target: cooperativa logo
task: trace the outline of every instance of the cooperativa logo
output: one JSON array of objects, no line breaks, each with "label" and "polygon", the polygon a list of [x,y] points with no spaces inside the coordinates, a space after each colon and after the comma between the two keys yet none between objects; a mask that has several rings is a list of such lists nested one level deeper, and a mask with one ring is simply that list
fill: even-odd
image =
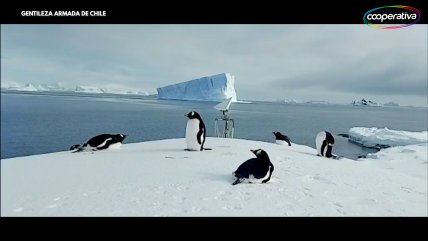
[{"label": "cooperativa logo", "polygon": [[392,6],[387,6],[375,8],[370,10],[365,13],[363,19],[364,23],[371,27],[382,29],[394,29],[406,27],[415,24],[420,21],[421,17],[421,11],[413,7],[401,5],[394,5]]}]

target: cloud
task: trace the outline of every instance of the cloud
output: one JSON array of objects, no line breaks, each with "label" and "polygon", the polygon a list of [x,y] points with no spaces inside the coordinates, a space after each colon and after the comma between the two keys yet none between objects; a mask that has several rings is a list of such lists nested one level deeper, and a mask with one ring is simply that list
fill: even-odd
[{"label": "cloud", "polygon": [[223,72],[230,72],[236,76],[236,87],[239,98],[248,99],[268,100],[288,97],[284,95],[295,94],[294,98],[307,99],[316,96],[322,99],[344,100],[343,92],[358,95],[388,95],[392,98],[400,98],[404,101],[411,96],[419,99],[419,103],[426,96],[427,74],[427,25],[420,25],[394,30],[380,30],[360,25],[173,25],[2,25],[1,34],[1,53],[2,81],[29,82],[39,83],[52,82],[61,82],[65,85],[73,86],[80,84],[103,86],[115,84],[137,89],[154,89],[161,86]]},{"label": "cloud", "polygon": [[[375,94],[391,94],[414,95],[427,96],[427,78],[422,67],[410,62],[407,62],[405,58],[401,60],[388,61],[386,57],[384,62],[379,63],[374,59],[367,57],[366,58],[327,66],[321,69],[290,78],[286,78],[274,81],[278,87],[289,88],[305,88],[317,86],[326,90],[335,91],[342,91],[351,93],[362,94],[366,93]],[[419,60],[423,63],[425,61]]]}]

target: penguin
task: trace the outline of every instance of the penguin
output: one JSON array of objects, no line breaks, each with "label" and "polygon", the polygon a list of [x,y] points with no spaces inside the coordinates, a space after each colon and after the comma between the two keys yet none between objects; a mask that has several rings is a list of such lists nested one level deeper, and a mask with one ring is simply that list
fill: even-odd
[{"label": "penguin", "polygon": [[232,183],[233,186],[242,182],[253,183],[266,183],[269,181],[274,170],[274,167],[270,160],[268,155],[265,151],[261,149],[251,150],[256,156],[256,158],[252,158],[246,161],[239,166],[236,171],[231,174],[237,179]]},{"label": "penguin", "polygon": [[335,155],[332,155],[332,150],[334,143],[334,138],[331,133],[326,131],[321,131],[323,132],[319,132],[316,136],[316,146],[318,153],[319,156],[323,156],[328,158],[335,157]]},{"label": "penguin", "polygon": [[204,150],[204,145],[206,137],[206,128],[204,123],[201,117],[198,112],[192,111],[185,115],[189,118],[187,122],[186,129],[186,137],[185,135],[187,148],[186,150],[193,151],[200,151]]},{"label": "penguin", "polygon": [[111,149],[115,148],[116,149],[120,148],[121,145],[124,140],[127,136],[128,135],[120,134],[102,134],[96,136],[92,138],[84,144],[83,145],[77,144],[70,147],[70,150],[76,150],[72,153],[87,150],[93,150],[91,151],[101,150],[109,148]]},{"label": "penguin", "polygon": [[282,134],[279,132],[273,132],[273,135],[274,133],[276,139],[276,143],[280,145],[285,145],[285,143],[288,143],[288,146],[291,146],[291,141],[288,136],[286,136]]}]

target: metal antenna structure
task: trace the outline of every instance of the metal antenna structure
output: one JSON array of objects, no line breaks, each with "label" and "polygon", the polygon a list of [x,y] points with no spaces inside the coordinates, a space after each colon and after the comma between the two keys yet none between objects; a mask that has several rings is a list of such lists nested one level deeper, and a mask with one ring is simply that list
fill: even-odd
[{"label": "metal antenna structure", "polygon": [[232,102],[232,98],[229,98],[213,107],[221,112],[222,116],[215,119],[215,134],[217,137],[226,138],[233,138],[234,132],[234,119],[230,118],[227,114],[230,108],[230,106]]}]

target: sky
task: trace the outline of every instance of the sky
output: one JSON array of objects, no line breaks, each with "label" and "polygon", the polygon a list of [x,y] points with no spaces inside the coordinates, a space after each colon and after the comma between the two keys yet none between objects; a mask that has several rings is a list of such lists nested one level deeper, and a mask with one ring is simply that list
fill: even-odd
[{"label": "sky", "polygon": [[382,103],[393,101],[401,105],[428,106],[428,48],[428,25],[413,25],[409,27],[391,30],[376,29],[363,24],[318,25],[250,24],[239,25],[235,24],[179,24],[159,25],[140,24],[64,25],[59,24],[35,25],[1,25],[1,86],[13,83],[24,84],[61,83],[64,87],[74,88],[77,84],[109,88],[136,89],[156,92],[156,88],[175,83],[226,72],[235,75],[235,88],[239,100],[274,100],[293,99],[305,101],[322,100],[334,103],[349,103],[353,100],[363,98]]}]

